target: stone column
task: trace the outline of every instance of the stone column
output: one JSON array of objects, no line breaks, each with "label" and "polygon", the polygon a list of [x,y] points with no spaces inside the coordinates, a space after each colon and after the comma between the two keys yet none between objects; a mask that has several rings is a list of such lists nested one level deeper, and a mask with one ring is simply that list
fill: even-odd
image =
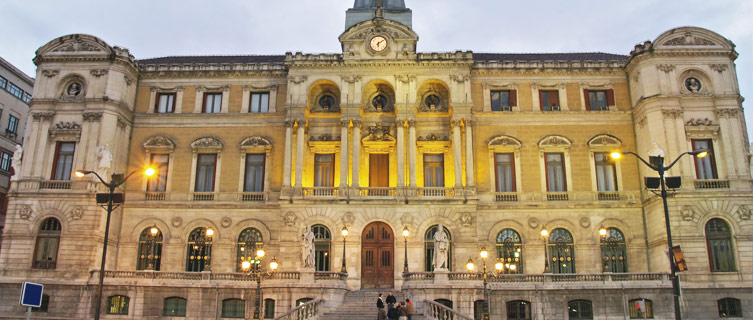
[{"label": "stone column", "polygon": [[292,128],[295,121],[289,120],[285,122],[285,135],[284,158],[284,170],[283,187],[290,187],[291,175],[292,153]]},{"label": "stone column", "polygon": [[409,132],[409,144],[408,148],[409,152],[409,179],[410,177],[409,186],[412,187],[416,187],[416,152],[416,120],[408,120]]},{"label": "stone column", "polygon": [[452,120],[453,142],[454,161],[455,177],[455,187],[462,187],[462,171],[461,154],[462,156],[460,126],[461,120]]},{"label": "stone column", "polygon": [[356,188],[360,187],[359,178],[360,157],[361,141],[361,134],[360,129],[361,121],[355,120],[353,122],[353,147],[352,172],[353,176],[352,181],[352,186]]},{"label": "stone column", "polygon": [[472,135],[471,120],[465,120],[466,142],[466,182],[467,180],[466,186],[471,187],[475,186],[474,167],[473,141]]},{"label": "stone column", "polygon": [[397,120],[396,124],[397,156],[397,186],[402,188],[405,184],[404,173],[405,164],[404,166],[405,159],[404,132],[404,120]]},{"label": "stone column", "polygon": [[305,120],[297,120],[297,124],[298,126],[297,130],[296,161],[296,176],[295,187],[299,188],[302,187],[303,161],[304,142],[305,128]]},{"label": "stone column", "polygon": [[347,187],[348,169],[349,160],[348,147],[348,131],[349,121],[344,118],[341,122],[341,160],[340,167],[341,171],[340,178],[340,189]]}]

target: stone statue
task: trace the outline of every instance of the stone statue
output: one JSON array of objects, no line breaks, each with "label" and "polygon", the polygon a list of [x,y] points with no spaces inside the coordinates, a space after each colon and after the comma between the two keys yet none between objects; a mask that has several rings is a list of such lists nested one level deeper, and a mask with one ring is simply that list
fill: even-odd
[{"label": "stone statue", "polygon": [[442,224],[439,224],[437,230],[434,236],[434,252],[433,261],[434,269],[447,270],[448,268],[447,261],[448,263],[448,258],[449,244],[448,235],[444,232],[444,228]]},{"label": "stone statue", "polygon": [[111,167],[111,164],[113,157],[109,149],[109,144],[105,143],[97,148],[97,155],[99,162],[98,167],[100,175],[104,178],[106,178],[108,174]]},{"label": "stone statue", "polygon": [[315,268],[315,250],[314,243],[315,235],[311,230],[311,226],[306,226],[301,240],[302,250],[302,262],[304,268]]},{"label": "stone statue", "polygon": [[12,157],[12,166],[14,169],[14,176],[11,177],[11,180],[16,180],[19,175],[20,175],[23,150],[22,146],[17,144],[15,147],[15,150]]}]

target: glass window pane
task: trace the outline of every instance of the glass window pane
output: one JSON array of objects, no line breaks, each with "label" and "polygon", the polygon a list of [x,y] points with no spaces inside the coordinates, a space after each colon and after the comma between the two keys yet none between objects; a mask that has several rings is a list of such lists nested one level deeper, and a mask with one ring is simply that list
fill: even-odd
[{"label": "glass window pane", "polygon": [[244,185],[244,192],[262,192],[263,190],[264,169],[265,163],[265,154],[246,154],[246,163]]},{"label": "glass window pane", "polygon": [[547,153],[545,159],[546,159],[547,175],[547,186],[549,192],[563,192],[567,191],[566,187],[564,167],[563,155],[559,153]]},{"label": "glass window pane", "polygon": [[216,159],[216,154],[199,154],[197,158],[197,167],[195,187],[194,191],[199,192],[213,192],[214,190],[215,163]]}]

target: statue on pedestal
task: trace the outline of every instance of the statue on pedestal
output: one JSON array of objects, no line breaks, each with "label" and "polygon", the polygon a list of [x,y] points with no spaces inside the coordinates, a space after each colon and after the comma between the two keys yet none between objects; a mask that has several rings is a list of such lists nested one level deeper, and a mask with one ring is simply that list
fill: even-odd
[{"label": "statue on pedestal", "polygon": [[315,250],[314,243],[315,235],[311,230],[311,226],[306,226],[301,240],[302,250],[302,264],[304,268],[315,268]]},{"label": "statue on pedestal", "polygon": [[12,157],[12,166],[14,169],[14,174],[11,178],[11,180],[16,180],[19,175],[20,175],[23,151],[23,150],[22,146],[17,144],[15,147],[15,150]]},{"label": "statue on pedestal", "polygon": [[105,143],[97,148],[97,156],[99,160],[98,167],[98,172],[103,179],[108,179],[109,172],[111,167],[111,163],[113,159],[112,153],[109,150],[109,143]]},{"label": "statue on pedestal", "polygon": [[434,269],[448,270],[447,259],[449,248],[449,244],[448,235],[444,232],[444,228],[442,224],[437,226],[437,230],[434,236],[434,252],[433,261]]}]

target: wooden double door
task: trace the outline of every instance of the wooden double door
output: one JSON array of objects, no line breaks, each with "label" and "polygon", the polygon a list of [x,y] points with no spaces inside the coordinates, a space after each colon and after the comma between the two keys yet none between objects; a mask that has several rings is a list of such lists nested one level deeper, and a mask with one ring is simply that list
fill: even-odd
[{"label": "wooden double door", "polygon": [[362,284],[363,288],[394,288],[394,234],[390,226],[382,222],[374,222],[367,226],[362,234],[362,258],[361,256]]}]

